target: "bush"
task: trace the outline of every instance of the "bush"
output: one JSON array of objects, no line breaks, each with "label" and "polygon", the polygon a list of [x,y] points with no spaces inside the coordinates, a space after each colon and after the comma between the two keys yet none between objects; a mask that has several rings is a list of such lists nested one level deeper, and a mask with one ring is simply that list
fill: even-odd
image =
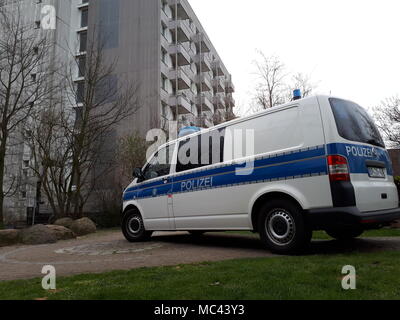
[{"label": "bush", "polygon": [[399,196],[399,200],[400,198],[400,176],[396,176],[395,178],[394,176],[394,181],[397,187],[397,189]]}]

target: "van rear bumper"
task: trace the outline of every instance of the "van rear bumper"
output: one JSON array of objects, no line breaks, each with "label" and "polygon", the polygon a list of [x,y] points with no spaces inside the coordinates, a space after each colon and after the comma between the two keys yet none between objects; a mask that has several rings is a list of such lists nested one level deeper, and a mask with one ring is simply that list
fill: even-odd
[{"label": "van rear bumper", "polygon": [[328,208],[307,210],[306,212],[308,221],[314,230],[324,230],[334,228],[357,226],[362,226],[366,229],[379,227],[383,225],[387,225],[396,220],[400,220],[400,207],[392,209],[367,212],[361,212],[355,207],[336,207],[334,208]]}]

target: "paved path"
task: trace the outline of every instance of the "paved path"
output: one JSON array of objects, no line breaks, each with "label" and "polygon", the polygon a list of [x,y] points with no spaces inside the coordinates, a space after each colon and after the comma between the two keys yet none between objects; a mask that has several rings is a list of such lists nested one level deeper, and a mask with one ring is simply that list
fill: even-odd
[{"label": "paved path", "polygon": [[[257,237],[249,235],[240,235],[225,233],[211,233],[197,239],[186,233],[161,233],[155,234],[150,242],[133,244],[126,241],[119,231],[103,231],[90,236],[68,241],[62,241],[55,244],[36,246],[20,246],[0,248],[0,280],[23,279],[41,277],[41,270],[44,265],[55,265],[58,276],[86,273],[96,273],[114,270],[126,270],[143,267],[184,264],[208,261],[217,261],[237,258],[268,257],[274,256],[264,249]],[[359,239],[352,244],[346,246],[335,241],[314,241],[308,254],[350,252],[348,251],[400,250],[400,239],[394,238],[380,238],[378,239]]]}]

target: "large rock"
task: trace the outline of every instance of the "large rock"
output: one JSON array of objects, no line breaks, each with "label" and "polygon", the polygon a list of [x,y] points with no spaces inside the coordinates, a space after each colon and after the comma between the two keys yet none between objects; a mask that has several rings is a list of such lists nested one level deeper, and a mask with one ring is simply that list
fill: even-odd
[{"label": "large rock", "polygon": [[96,231],[96,226],[93,221],[88,218],[81,218],[83,219],[75,220],[71,226],[71,230],[78,236],[81,236],[93,233],[97,232]]},{"label": "large rock", "polygon": [[56,220],[54,224],[55,225],[62,226],[66,228],[70,229],[74,221],[73,219],[69,218],[63,218]]},{"label": "large rock", "polygon": [[400,229],[400,220],[397,221],[391,224],[391,228],[396,228]]},{"label": "large rock", "polygon": [[18,244],[20,241],[20,231],[18,230],[0,230],[0,247],[8,246]]},{"label": "large rock", "polygon": [[42,225],[36,225],[29,228],[25,229],[21,231],[21,239],[22,243],[31,245],[46,244],[53,243],[57,242],[57,237],[55,232],[51,229],[46,226]]},{"label": "large rock", "polygon": [[72,230],[69,229],[65,227],[57,225],[47,225],[47,229],[48,228],[54,232],[57,238],[57,240],[67,240],[76,238],[76,237]]}]

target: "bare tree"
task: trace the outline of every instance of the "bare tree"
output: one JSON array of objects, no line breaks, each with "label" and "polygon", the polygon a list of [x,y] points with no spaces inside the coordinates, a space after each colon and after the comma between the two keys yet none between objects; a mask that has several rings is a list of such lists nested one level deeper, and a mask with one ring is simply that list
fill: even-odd
[{"label": "bare tree", "polygon": [[49,42],[45,35],[38,36],[32,32],[32,27],[24,18],[19,6],[8,7],[4,6],[0,8],[0,123],[0,222],[3,222],[3,210],[4,198],[11,192],[16,192],[18,173],[8,182],[9,188],[4,191],[5,177],[5,162],[9,152],[13,152],[13,144],[21,144],[22,140],[20,137],[28,124],[33,111],[47,99],[52,89],[49,81],[52,71],[48,68],[49,54]]},{"label": "bare tree", "polygon": [[313,83],[310,75],[299,72],[292,76],[292,83],[289,88],[290,94],[289,98],[290,100],[293,96],[293,91],[296,89],[300,89],[302,94],[303,99],[304,98],[309,96],[313,93],[316,88],[316,84]]},{"label": "bare tree", "polygon": [[112,218],[120,215],[121,198],[124,190],[132,181],[132,174],[135,168],[143,167],[146,162],[146,153],[152,142],[147,142],[145,138],[137,131],[120,138],[116,148],[116,152],[115,156],[116,162],[116,166],[115,173],[116,179],[113,180],[110,188],[97,190],[95,193],[97,205],[108,219],[100,219],[103,221],[112,221],[113,224],[107,226],[115,226],[116,219]]},{"label": "bare tree", "polygon": [[293,97],[293,90],[300,89],[302,93],[303,98],[312,94],[316,87],[316,85],[311,81],[311,77],[309,75],[299,72],[291,75],[285,71],[286,69],[285,65],[277,56],[267,56],[260,51],[258,51],[259,59],[253,62],[257,69],[256,73],[258,80],[255,87],[255,93],[253,99],[253,106],[250,108],[252,112],[270,108],[291,101]]},{"label": "bare tree", "polygon": [[135,168],[141,167],[145,164],[146,160],[146,153],[151,144],[151,143],[146,141],[138,131],[134,131],[133,133],[121,138],[119,142],[117,157],[117,161],[120,172],[118,176],[121,177],[120,181],[125,185],[129,183],[132,179],[132,173]]},{"label": "bare tree", "polygon": [[285,88],[285,79],[287,75],[285,72],[285,66],[277,56],[271,56],[267,57],[262,51],[258,51],[259,59],[253,62],[257,69],[257,75],[259,79],[258,83],[256,87],[256,92],[254,98],[256,104],[259,108],[266,109],[271,108],[282,103],[284,100],[283,92]]},{"label": "bare tree", "polygon": [[374,108],[374,115],[378,127],[383,134],[385,139],[391,148],[400,148],[400,96],[394,96],[384,100],[379,107]]},{"label": "bare tree", "polygon": [[[85,206],[95,190],[104,187],[113,176],[115,161],[116,126],[122,121],[136,113],[140,107],[138,96],[138,86],[127,80],[115,75],[116,71],[117,61],[106,57],[102,41],[96,41],[94,30],[87,45],[87,52],[84,65],[78,60],[66,70],[64,79],[65,87],[61,96],[48,106],[37,119],[38,123],[35,131],[30,138],[36,158],[36,174],[41,180],[44,192],[51,205],[56,217],[67,216],[78,218],[83,215]],[[76,84],[77,68],[80,74],[84,75],[84,81]]]}]

